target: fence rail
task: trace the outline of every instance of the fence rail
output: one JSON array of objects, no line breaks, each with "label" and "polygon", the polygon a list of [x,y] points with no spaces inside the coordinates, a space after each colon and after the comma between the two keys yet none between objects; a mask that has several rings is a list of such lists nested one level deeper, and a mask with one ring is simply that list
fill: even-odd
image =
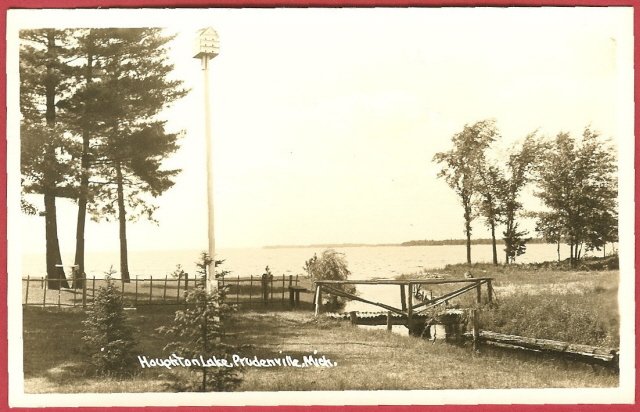
[{"label": "fence rail", "polygon": [[[61,279],[51,279],[27,276],[22,279],[22,298],[23,306],[61,307],[85,307],[93,304],[98,289],[106,285],[106,279],[93,277],[89,278],[77,278],[73,280]],[[284,305],[289,301],[290,289],[299,287],[299,275],[283,275],[264,279],[260,276],[238,277],[227,277],[218,279],[218,287],[224,287],[227,302],[244,307]],[[197,278],[192,277],[170,278],[169,276],[159,277],[151,276],[147,278],[132,278],[128,282],[116,278],[112,278],[122,297],[126,307],[146,305],[169,305],[184,304],[185,293],[196,285]]]}]

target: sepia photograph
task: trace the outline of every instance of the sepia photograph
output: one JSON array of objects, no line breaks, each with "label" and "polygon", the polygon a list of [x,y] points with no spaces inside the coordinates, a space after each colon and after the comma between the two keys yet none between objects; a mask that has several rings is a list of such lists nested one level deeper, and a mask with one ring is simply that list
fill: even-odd
[{"label": "sepia photograph", "polygon": [[341,8],[15,9],[7,11],[7,167],[9,402],[11,407],[78,406],[571,404],[630,404],[635,398],[634,24],[632,7],[349,7]]}]

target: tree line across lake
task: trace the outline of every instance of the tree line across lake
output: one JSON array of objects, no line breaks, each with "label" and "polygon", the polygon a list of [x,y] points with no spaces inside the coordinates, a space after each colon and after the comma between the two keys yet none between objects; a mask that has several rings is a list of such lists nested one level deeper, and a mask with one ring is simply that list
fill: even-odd
[{"label": "tree line across lake", "polygon": [[[498,264],[496,241],[496,231],[501,225],[506,263],[511,263],[526,251],[526,243],[531,241],[526,230],[521,229],[518,220],[524,217],[535,217],[536,231],[544,241],[558,244],[558,259],[560,243],[564,242],[570,246],[570,260],[573,267],[582,256],[584,250],[601,250],[609,243],[618,241],[618,219],[617,204],[618,186],[615,150],[609,141],[602,138],[599,133],[587,127],[579,139],[561,131],[553,139],[540,137],[537,132],[529,133],[521,143],[514,146],[503,161],[493,160],[494,144],[500,140],[500,133],[494,120],[483,120],[466,126],[452,137],[452,147],[449,151],[437,153],[433,160],[442,166],[438,176],[444,179],[457,195],[463,208],[464,228],[466,239],[467,263],[471,264],[472,222],[476,217],[482,218],[492,235],[493,263]],[[521,201],[522,193],[528,185],[533,185],[534,193],[545,208],[541,211],[526,211]]]},{"label": "tree line across lake", "polygon": [[[79,275],[84,273],[85,242],[84,237],[87,214],[97,221],[116,219],[119,223],[120,251],[120,273],[124,282],[129,280],[126,225],[128,220],[143,218],[153,219],[154,206],[153,199],[171,187],[179,169],[163,169],[162,161],[177,150],[180,134],[167,131],[159,113],[187,93],[180,81],[169,78],[173,68],[167,57],[167,43],[172,39],[157,28],[111,28],[107,29],[46,29],[24,30],[20,31],[20,113],[22,195],[21,206],[23,213],[44,215],[45,224],[47,276],[50,288],[68,287],[62,265],[58,237],[56,198],[74,199],[78,206],[76,232],[75,262]],[[29,194],[43,195],[43,211],[32,203]]]}]

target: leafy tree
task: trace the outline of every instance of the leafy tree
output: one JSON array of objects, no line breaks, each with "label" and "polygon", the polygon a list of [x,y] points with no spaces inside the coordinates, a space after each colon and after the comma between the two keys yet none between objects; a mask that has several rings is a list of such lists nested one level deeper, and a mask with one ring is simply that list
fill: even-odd
[{"label": "leafy tree", "polygon": [[[570,260],[573,268],[581,257],[584,245],[588,249],[599,249],[608,241],[615,238],[617,230],[617,182],[614,150],[608,143],[599,138],[599,134],[586,127],[581,140],[577,141],[567,133],[559,133],[546,151],[538,168],[538,180],[539,190],[538,195],[548,209],[545,216],[547,222],[552,222],[561,230],[561,234],[570,248]],[[542,223],[541,227],[548,226]]]},{"label": "leafy tree", "polygon": [[504,182],[504,177],[500,169],[495,165],[486,162],[481,167],[479,171],[479,192],[481,193],[478,205],[479,214],[485,218],[485,224],[490,228],[492,243],[492,257],[494,265],[498,265],[496,237],[496,227],[500,220],[502,212],[500,201],[500,197]]},{"label": "leafy tree", "polygon": [[528,232],[519,228],[516,219],[523,206],[519,199],[519,195],[528,182],[534,177],[532,173],[541,152],[541,145],[537,142],[535,132],[526,137],[519,151],[510,154],[506,166],[506,170],[498,186],[498,195],[501,213],[501,222],[506,226],[502,236],[505,244],[505,263],[513,263],[517,257],[525,253],[526,249],[526,242],[530,240],[527,236]]},{"label": "leafy tree", "polygon": [[[75,198],[74,177],[74,158],[76,149],[74,141],[65,130],[65,113],[60,111],[60,107],[71,91],[72,84],[70,72],[68,44],[72,43],[70,31],[50,29],[21,30],[20,67],[21,152],[22,189],[24,193],[43,194],[44,204],[47,279],[49,288],[54,289],[68,286],[62,264],[58,236],[56,198],[63,197]],[[35,212],[33,208],[26,207],[27,212]]]},{"label": "leafy tree", "polygon": [[479,178],[485,158],[485,151],[498,135],[494,120],[483,120],[470,125],[465,125],[463,130],[452,137],[453,148],[449,151],[437,153],[433,160],[443,166],[437,177],[443,177],[447,183],[456,193],[459,197],[464,211],[463,215],[465,224],[464,229],[467,240],[467,263],[471,265],[471,224],[474,217],[473,212],[474,199],[479,195],[479,188],[481,183]]},{"label": "leafy tree", "polygon": [[83,339],[87,347],[93,363],[98,374],[115,375],[130,375],[135,365],[135,342],[133,338],[133,332],[127,321],[124,311],[122,295],[111,279],[112,271],[106,276],[106,285],[100,287],[96,294],[92,308],[89,310],[87,319],[83,323],[85,328]]},{"label": "leafy tree", "polygon": [[[225,302],[225,290],[216,288],[211,292],[207,292],[205,285],[207,268],[210,263],[210,257],[204,252],[198,264],[201,277],[197,287],[186,292],[185,297],[186,308],[176,312],[173,324],[168,327],[162,327],[157,330],[161,332],[175,337],[177,340],[166,345],[164,350],[173,353],[186,359],[206,360],[215,357],[219,359],[228,358],[237,351],[236,347],[225,342],[225,325],[235,308]],[[177,390],[210,391],[230,391],[242,382],[241,375],[237,367],[210,367],[194,364],[187,373],[187,379],[181,379],[181,375],[173,375],[172,388]]]},{"label": "leafy tree", "polygon": [[563,227],[558,214],[546,212],[540,212],[534,215],[538,218],[535,231],[547,242],[557,244],[557,258],[559,262],[561,260],[560,253],[560,246],[562,239]]},{"label": "leafy tree", "polygon": [[[319,258],[315,253],[312,258],[306,261],[303,269],[308,273],[314,282],[318,280],[348,280],[351,273],[348,269],[347,262],[343,253],[338,252],[332,249],[328,249],[323,251]],[[346,302],[344,298],[336,295],[329,295],[328,302],[324,305],[330,310],[336,310],[343,307]],[[356,287],[353,285],[333,285],[334,288],[346,293],[352,294],[356,294]]]}]

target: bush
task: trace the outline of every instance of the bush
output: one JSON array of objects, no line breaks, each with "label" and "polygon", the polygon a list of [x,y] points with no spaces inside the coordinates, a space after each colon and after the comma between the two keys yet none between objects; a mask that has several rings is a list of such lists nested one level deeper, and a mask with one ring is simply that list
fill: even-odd
[{"label": "bush", "polygon": [[[205,283],[206,267],[210,261],[207,254],[203,254],[199,263],[201,279],[196,288],[189,290],[185,295],[185,309],[177,311],[172,326],[159,328],[160,332],[174,336],[177,340],[166,345],[164,350],[188,359],[200,359],[200,355],[205,360],[214,357],[221,359],[228,359],[236,351],[235,347],[224,342],[225,330],[225,324],[234,308],[224,302],[224,289],[215,289],[211,292],[207,292]],[[187,374],[172,374],[173,382],[170,389],[182,391],[228,391],[236,387],[241,381],[238,368],[214,367],[208,367],[204,365],[197,365],[190,368]]]},{"label": "bush", "polygon": [[108,272],[106,279],[106,285],[99,288],[96,294],[92,308],[89,310],[87,319],[83,321],[84,331],[83,340],[90,355],[97,374],[122,376],[131,374],[136,364],[135,345],[132,329],[126,322],[126,317],[124,312],[122,296],[110,276],[114,272]]},{"label": "bush", "polygon": [[481,324],[483,329],[509,334],[598,346],[615,347],[619,345],[619,335],[616,297],[614,292],[607,291],[591,295],[575,294],[552,294],[540,295],[518,294],[501,299],[493,310],[486,310],[482,312]]},{"label": "bush", "polygon": [[[326,249],[319,259],[315,253],[312,258],[305,262],[304,270],[309,274],[314,282],[318,280],[347,280],[350,274],[344,254],[337,252],[332,249]],[[336,310],[344,307],[347,299],[333,294],[329,294],[326,298],[324,305],[327,310]],[[334,288],[347,293],[356,294],[356,289],[354,285],[335,285]]]}]

